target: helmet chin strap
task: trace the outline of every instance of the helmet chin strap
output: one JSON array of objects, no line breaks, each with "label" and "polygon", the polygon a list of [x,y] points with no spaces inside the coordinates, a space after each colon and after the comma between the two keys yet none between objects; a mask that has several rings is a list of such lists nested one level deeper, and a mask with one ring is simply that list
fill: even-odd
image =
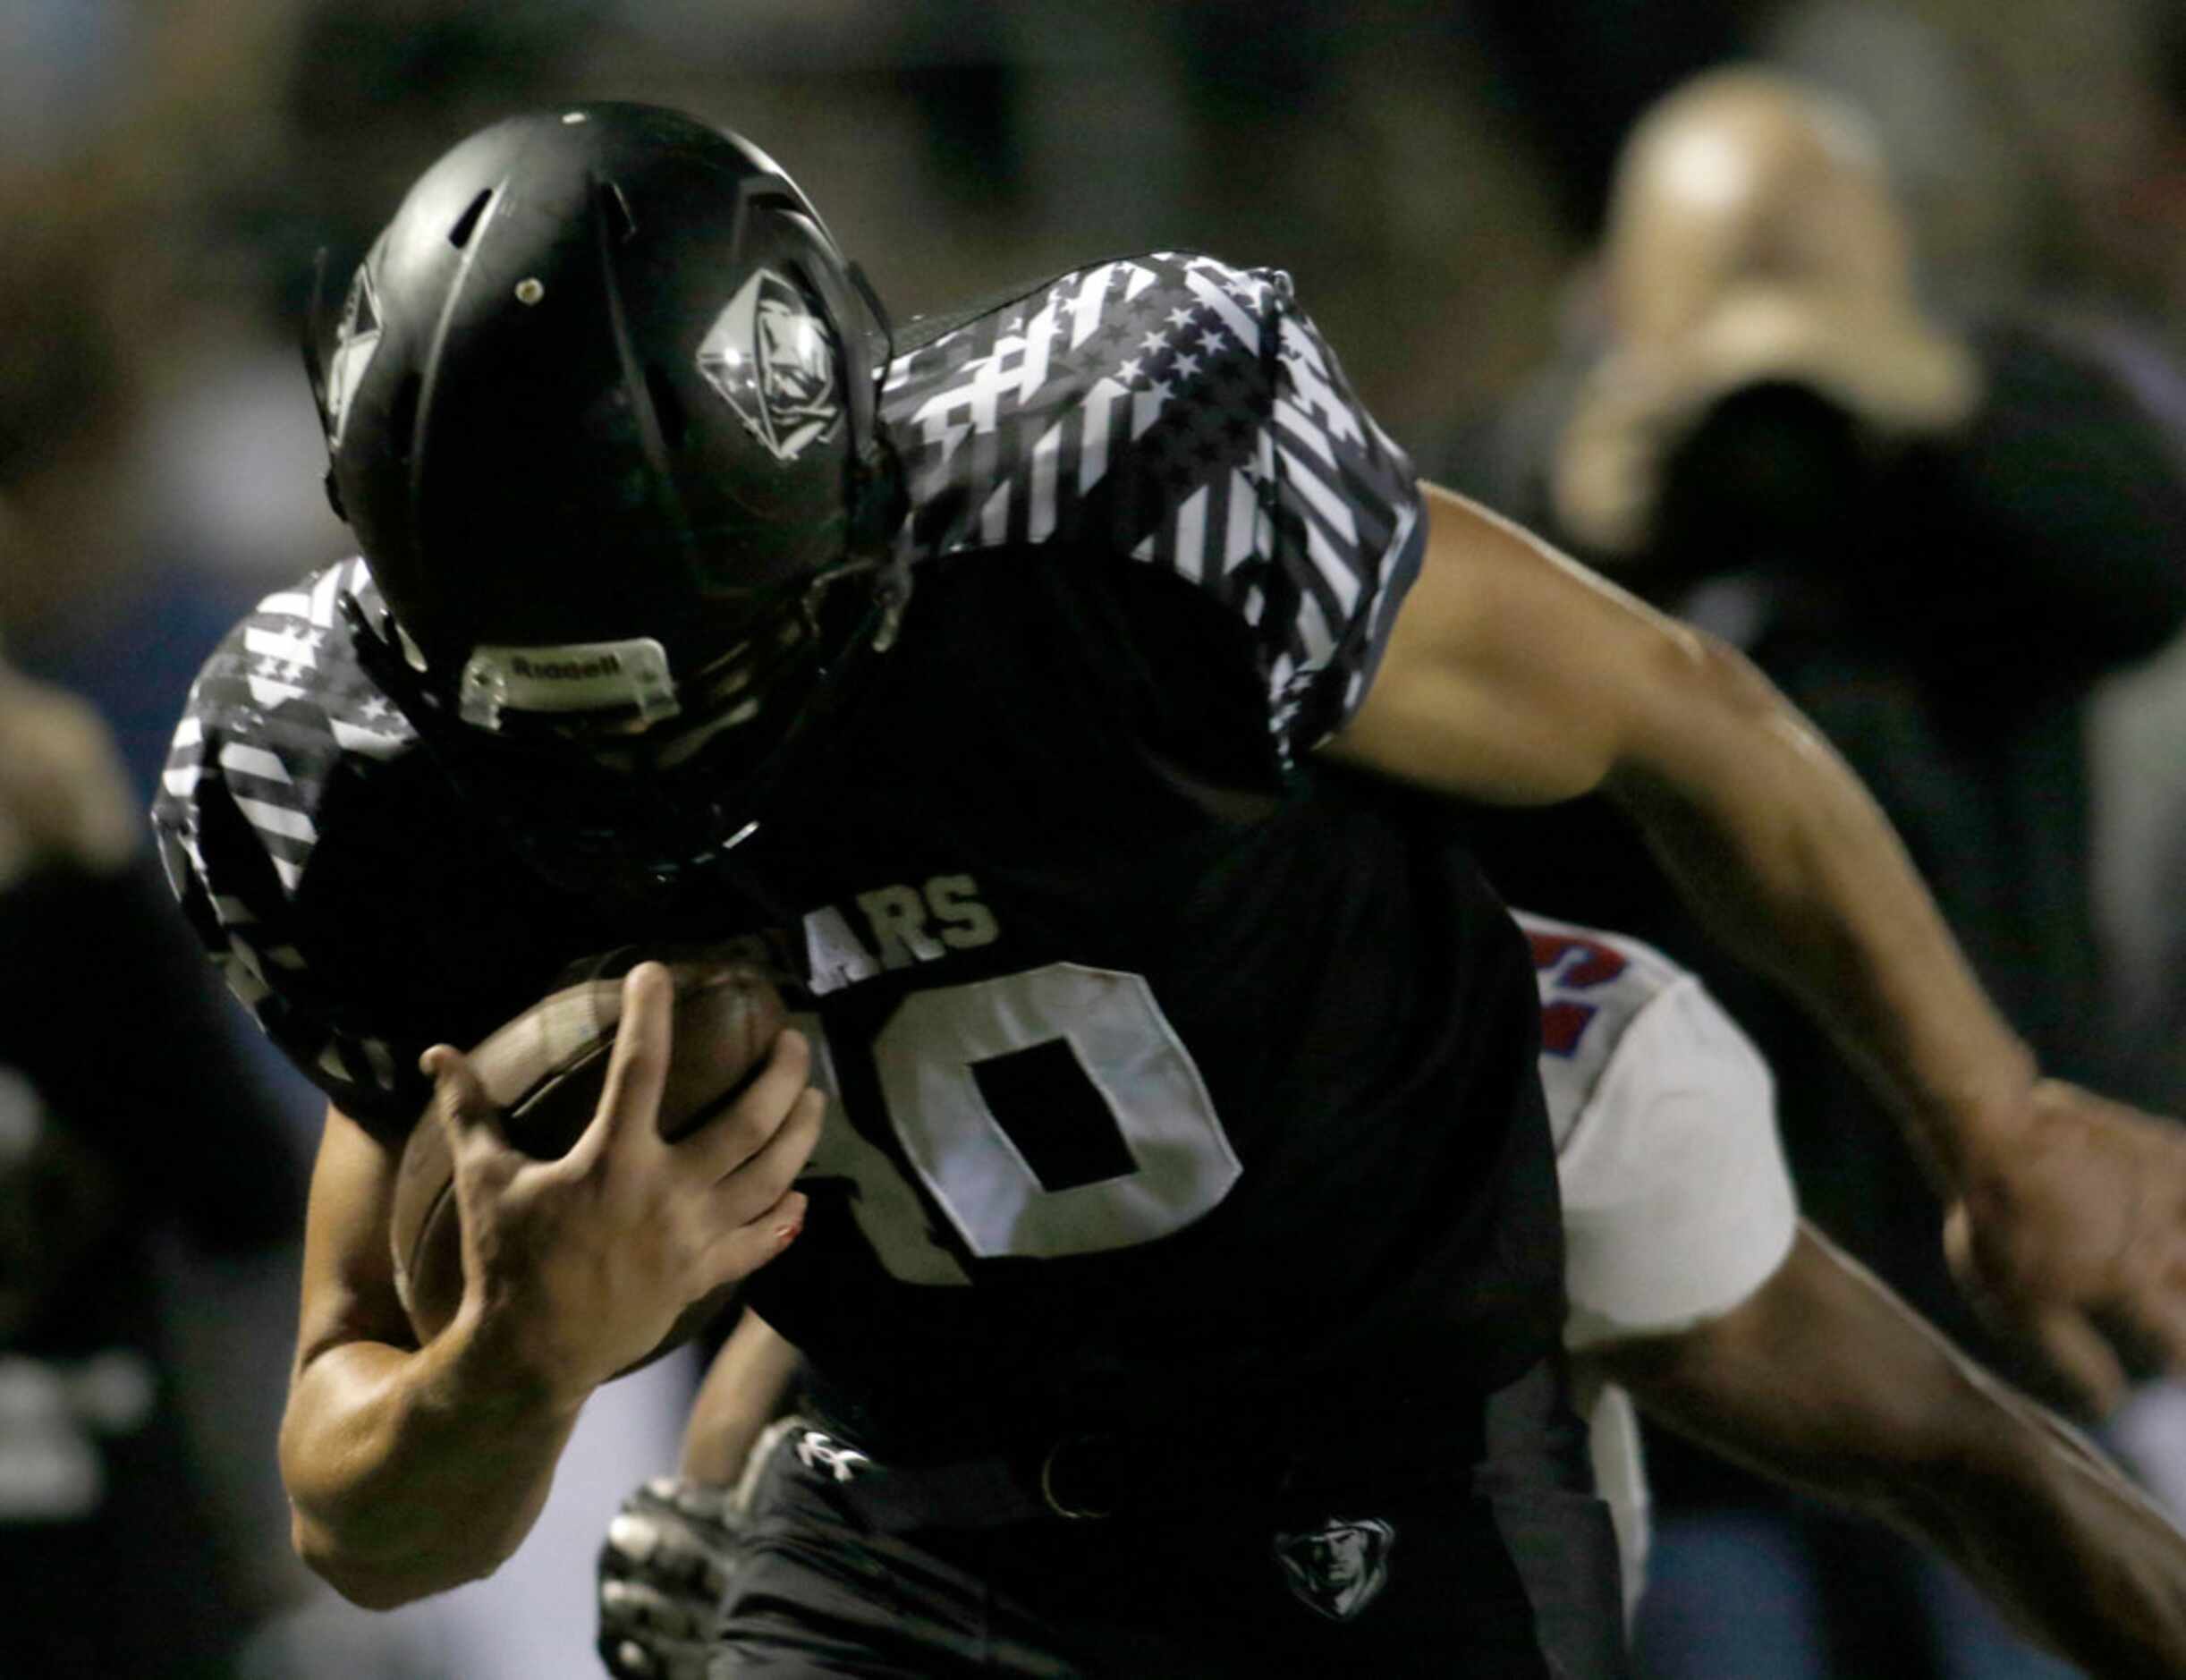
[{"label": "helmet chin strap", "polygon": [[[575,742],[515,744],[462,722],[453,704],[403,656],[399,624],[373,624],[365,605],[347,591],[338,598],[360,666],[402,714],[455,790],[492,815],[529,867],[565,891],[656,898],[713,866],[758,833],[768,809],[817,735],[835,725],[872,654],[892,644],[909,592],[896,582],[884,565],[863,617],[835,655],[812,666],[813,681],[779,738],[759,747],[726,800],[712,796],[708,778],[728,775],[717,754],[700,746],[687,765],[623,771],[594,763]],[[615,814],[593,825],[572,819],[588,810]]]},{"label": "helmet chin strap", "polygon": [[909,598],[910,590],[908,576],[885,578],[876,588],[877,620],[870,640],[871,649],[877,654],[886,652],[894,646]]},{"label": "helmet chin strap", "polygon": [[334,459],[334,415],[327,391],[326,374],[322,359],[322,347],[325,342],[323,309],[327,252],[322,246],[314,254],[311,287],[308,305],[301,324],[301,350],[308,384],[326,448],[326,463],[323,479],[324,490],[332,511],[345,525],[349,515],[341,497]]},{"label": "helmet chin strap", "polygon": [[386,630],[371,623],[363,604],[353,592],[344,590],[337,598],[338,607],[351,633],[355,655],[366,675],[383,692],[423,738],[428,725],[419,720],[439,713],[443,708],[421,674],[402,654],[400,644],[401,633],[389,613]]},{"label": "helmet chin strap", "polygon": [[[564,892],[656,897],[749,837],[757,825],[749,820],[722,839],[729,821],[716,804],[702,811],[659,801],[637,810],[642,781],[589,766],[575,751],[549,761],[541,749],[498,742],[466,724],[402,655],[391,614],[386,630],[375,624],[353,593],[338,598],[360,666],[413,726],[419,741],[458,793],[492,817],[527,866]],[[643,837],[664,843],[671,827],[685,831],[673,858],[663,843],[648,853],[626,830],[633,818],[648,831]],[[623,821],[584,827],[567,819],[571,811],[614,809]]]}]

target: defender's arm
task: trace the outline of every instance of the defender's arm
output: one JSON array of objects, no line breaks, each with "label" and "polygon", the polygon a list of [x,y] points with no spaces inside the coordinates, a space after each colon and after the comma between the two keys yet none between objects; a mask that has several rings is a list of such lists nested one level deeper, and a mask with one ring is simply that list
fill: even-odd
[{"label": "defender's arm", "polygon": [[747,1308],[711,1366],[696,1397],[685,1430],[680,1473],[689,1481],[733,1488],[744,1475],[750,1451],[767,1425],[785,1412],[801,1357],[796,1348]]},{"label": "defender's arm", "polygon": [[1678,1334],[1600,1345],[1589,1353],[1653,1416],[1712,1449],[1824,1499],[1883,1518],[1928,1541],[1960,1567],[2023,1630],[2094,1674],[2123,1676],[2186,1674],[2186,1536],[2057,1417],[1976,1368],[1870,1275],[1807,1226],[1784,1264],[1759,1291],[1725,1315]]}]

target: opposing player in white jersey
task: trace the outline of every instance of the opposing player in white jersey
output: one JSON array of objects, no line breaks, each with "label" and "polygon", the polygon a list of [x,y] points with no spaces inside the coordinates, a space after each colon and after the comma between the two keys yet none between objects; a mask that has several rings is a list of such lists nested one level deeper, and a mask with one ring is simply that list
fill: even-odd
[{"label": "opposing player in white jersey", "polygon": [[1566,1328],[1601,1491],[1616,1519],[1629,1607],[1645,1584],[1648,1497],[1629,1393],[1656,1419],[1768,1475],[1914,1533],[1964,1571],[2006,1616],[2038,1641],[2099,1676],[2186,1673],[2186,1537],[2062,1421],[1971,1364],[1882,1285],[1800,1218],[1776,1135],[1772,1075],[1758,1051],[1693,977],[1636,940],[1521,914],[1534,955],[1543,1009],[1540,1065],[1555,1143],[1566,1228]]},{"label": "opposing player in white jersey", "polygon": [[[1564,1207],[1568,1346],[1601,1492],[1616,1522],[1628,1611],[1644,1588],[1648,1502],[1632,1396],[1656,1418],[1776,1478],[1911,1531],[1964,1569],[2009,1617],[2042,1642],[2104,1676],[2186,1673],[2186,1536],[2056,1417],[1966,1362],[1942,1336],[1800,1218],[1775,1130],[1773,1076],[1757,1049],[1692,975],[1637,940],[1522,913],[1542,1005],[1540,1062]],[[682,1477],[648,1483],[615,1519],[601,1559],[601,1653],[615,1675],[690,1680],[704,1675],[717,1599],[735,1575],[734,1534],[750,1521],[783,1526],[767,1494],[787,1480],[887,1474],[793,1419],[761,1433],[794,1378],[794,1350],[748,1314],[703,1389],[688,1430]]]},{"label": "opposing player in white jersey", "polygon": [[1566,1347],[1579,1356],[1574,1397],[1588,1423],[1597,1482],[1616,1523],[1628,1610],[1643,1586],[1648,1504],[1636,1422],[1626,1390],[1606,1378],[1595,1352],[1685,1332],[1724,1315],[1757,1294],[1792,1253],[1800,1228],[1796,1200],[1773,1120],[1773,1077],[1759,1053],[1694,977],[1640,942],[1524,913],[1518,918],[1532,948],[1543,1013],[1539,1064],[1555,1146],[1565,1224]]}]

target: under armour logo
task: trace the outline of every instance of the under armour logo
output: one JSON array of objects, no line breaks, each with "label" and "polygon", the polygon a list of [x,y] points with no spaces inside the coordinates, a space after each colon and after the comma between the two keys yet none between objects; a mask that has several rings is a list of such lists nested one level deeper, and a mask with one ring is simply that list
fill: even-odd
[{"label": "under armour logo", "polygon": [[1333,1519],[1322,1529],[1301,1533],[1278,1533],[1272,1541],[1275,1556],[1293,1594],[1315,1611],[1333,1620],[1348,1621],[1360,1615],[1388,1582],[1390,1554],[1396,1536],[1393,1524],[1380,1519]]},{"label": "under armour logo", "polygon": [[870,1467],[871,1461],[868,1455],[851,1447],[836,1444],[832,1438],[820,1431],[807,1430],[799,1439],[794,1449],[801,1462],[809,1469],[825,1469],[839,1482],[848,1482],[860,1470]]}]

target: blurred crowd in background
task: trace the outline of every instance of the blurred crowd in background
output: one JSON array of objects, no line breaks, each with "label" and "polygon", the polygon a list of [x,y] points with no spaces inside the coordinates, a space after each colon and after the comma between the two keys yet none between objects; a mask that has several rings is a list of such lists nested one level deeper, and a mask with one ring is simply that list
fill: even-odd
[{"label": "blurred crowd in background", "polygon": [[[9,0],[0,14],[0,1673],[492,1677],[590,1674],[590,1551],[623,1490],[666,1462],[690,1370],[661,1369],[596,1401],[545,1526],[503,1579],[387,1618],[335,1604],[291,1563],[271,1452],[287,1353],[301,1184],[319,1106],[216,999],[114,810],[147,801],[191,676],[228,624],[260,595],[346,551],[296,346],[321,252],[333,294],[416,172],[461,134],[515,106],[603,96],[661,101],[734,127],[784,159],[899,318],[943,308],[1108,254],[1181,246],[1287,269],[1371,407],[1423,471],[1530,522],[1629,586],[1737,640],[1818,719],[1885,799],[1987,978],[2052,1065],[2175,1114],[2186,1102],[2186,13],[2172,0],[1201,0],[1156,7],[1013,0]],[[1662,1449],[1658,1581],[1639,1636],[1650,1676],[2053,1674],[1909,1560]],[[1882,285],[1901,231],[1918,289],[1890,307],[1927,340],[1936,380],[1911,393],[1795,356],[1716,378],[1678,413],[1621,408],[1688,284],[1699,300]],[[1949,1300],[1918,1173],[1864,1175],[1882,1132],[1840,1068],[1712,966],[1707,971],[1778,1061],[1802,1188],[1816,1216],[1961,1336],[1979,1335]],[[1848,224],[1797,158],[1766,202],[1673,168],[1688,200],[1662,230],[1634,124],[1695,75],[1725,65],[1768,65],[1843,115]],[[1597,812],[1481,840],[1514,900],[1639,932],[1708,966]],[[2160,1494],[2186,1504],[2186,1404],[2152,1383],[2109,1438]],[[1693,145],[1767,148],[1735,110]]]}]

